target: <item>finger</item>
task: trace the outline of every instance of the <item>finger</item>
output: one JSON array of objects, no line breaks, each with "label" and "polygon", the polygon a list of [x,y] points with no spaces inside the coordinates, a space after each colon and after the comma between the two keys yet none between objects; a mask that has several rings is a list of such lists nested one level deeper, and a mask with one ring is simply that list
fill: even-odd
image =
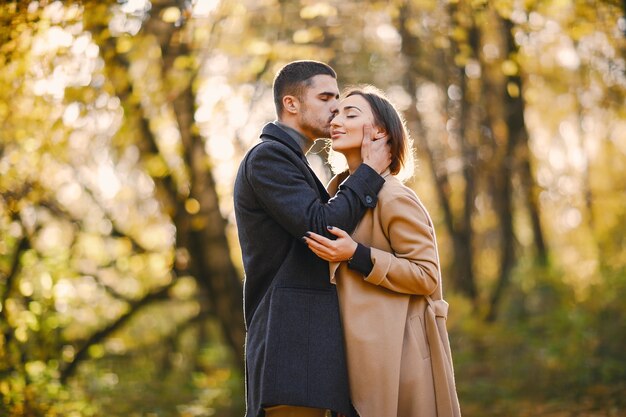
[{"label": "finger", "polygon": [[372,128],[371,124],[367,123],[366,122],[363,126],[363,141],[373,141],[372,132]]},{"label": "finger", "polygon": [[373,153],[387,153],[388,158],[391,158],[391,144],[386,140],[379,140],[372,143],[370,148],[370,152]]},{"label": "finger", "polygon": [[307,245],[309,249],[318,251],[328,253],[329,249],[330,248],[328,248],[322,244],[312,239],[308,238],[305,237],[304,240]]},{"label": "finger", "polygon": [[329,246],[331,245],[333,241],[325,237],[320,235],[313,232],[307,232],[307,235],[304,237],[307,237],[325,246]]},{"label": "finger", "polygon": [[378,140],[373,141],[372,145],[371,146],[372,149],[380,149],[387,146],[391,147],[390,146],[387,136],[384,137]]},{"label": "finger", "polygon": [[330,233],[336,236],[341,237],[346,237],[348,234],[343,230],[337,227],[331,226],[329,226],[328,229]]}]

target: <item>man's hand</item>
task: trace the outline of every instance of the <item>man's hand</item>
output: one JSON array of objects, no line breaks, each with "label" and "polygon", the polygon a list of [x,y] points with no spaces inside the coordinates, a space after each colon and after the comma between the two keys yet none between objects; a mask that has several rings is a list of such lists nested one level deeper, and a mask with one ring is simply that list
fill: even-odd
[{"label": "man's hand", "polygon": [[328,230],[338,238],[336,240],[332,240],[311,232],[307,232],[306,236],[303,237],[304,242],[308,245],[309,249],[315,253],[320,258],[330,262],[338,262],[351,259],[355,252],[358,245],[350,236],[348,233],[343,230],[336,227],[329,226]]},{"label": "man's hand", "polygon": [[364,132],[361,149],[362,161],[381,175],[389,166],[391,162],[391,151],[387,136],[377,139],[373,138],[371,125],[365,123],[363,130]]}]

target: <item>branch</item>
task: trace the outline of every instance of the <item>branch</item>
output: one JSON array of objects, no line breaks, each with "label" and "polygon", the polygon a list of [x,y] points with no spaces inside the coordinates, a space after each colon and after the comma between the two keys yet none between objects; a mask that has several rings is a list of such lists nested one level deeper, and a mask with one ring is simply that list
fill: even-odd
[{"label": "branch", "polygon": [[154,292],[148,294],[144,297],[136,301],[131,303],[126,313],[122,314],[119,318],[107,326],[96,332],[86,341],[78,351],[72,360],[61,372],[60,380],[63,384],[74,374],[77,368],[78,364],[88,358],[88,351],[90,347],[101,342],[114,332],[119,329],[141,310],[156,301],[167,299],[167,294],[176,281],[174,279],[171,283]]},{"label": "branch", "polygon": [[5,290],[2,296],[0,315],[4,323],[7,323],[7,329],[4,333],[4,344],[7,345],[10,341],[12,339],[11,328],[8,324],[9,322],[7,312],[6,303],[12,290],[15,281],[21,268],[20,260],[23,253],[31,247],[29,238],[24,234],[20,240],[14,253],[9,271],[5,279]]},{"label": "branch", "polygon": [[[8,273],[5,278],[5,290],[2,297],[2,304],[4,305],[8,298],[10,292],[12,288],[14,282],[20,270],[20,260],[22,253],[31,247],[29,239],[25,235],[20,239],[13,256],[11,262],[11,266]],[[5,309],[1,310],[4,314]]]},{"label": "branch", "polygon": [[[133,237],[121,230],[114,220],[110,217],[96,199],[89,189],[82,183],[85,192],[92,198],[92,202],[102,210],[105,218],[111,222],[112,228],[111,236],[116,237],[123,237],[128,239],[131,243],[134,252],[139,253],[145,253],[150,251],[145,248]],[[46,208],[59,217],[64,218],[78,225],[82,224],[82,220],[76,218],[67,210],[51,200],[42,200],[39,205]]]},{"label": "branch", "polygon": [[[20,267],[20,260],[22,253],[31,247],[30,240],[26,230],[19,217],[19,211],[15,208],[12,210],[13,205],[11,200],[17,201],[22,199],[32,188],[32,183],[25,183],[20,191],[21,192],[5,192],[1,197],[9,207],[9,211],[11,212],[11,220],[21,224],[22,234],[13,256],[9,270],[4,279],[5,281],[5,290],[2,296],[2,306],[8,298],[10,292],[14,281],[19,273]],[[4,316],[5,310],[3,307],[2,312]]]}]

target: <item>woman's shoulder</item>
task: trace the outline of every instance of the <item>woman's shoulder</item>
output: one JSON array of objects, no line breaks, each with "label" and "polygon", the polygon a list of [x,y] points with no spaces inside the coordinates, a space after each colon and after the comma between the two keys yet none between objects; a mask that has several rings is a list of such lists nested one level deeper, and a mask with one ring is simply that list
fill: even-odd
[{"label": "woman's shoulder", "polygon": [[396,198],[405,196],[406,197],[419,201],[419,199],[416,194],[415,191],[410,188],[393,175],[389,175],[385,177],[385,182],[379,194],[380,199],[388,200],[392,200]]},{"label": "woman's shoulder", "polygon": [[425,217],[430,218],[429,212],[418,196],[415,191],[406,185],[401,181],[392,175],[390,175],[384,179],[386,179],[385,183],[379,194],[379,201],[381,209],[390,210],[405,210],[409,206],[413,207]]}]

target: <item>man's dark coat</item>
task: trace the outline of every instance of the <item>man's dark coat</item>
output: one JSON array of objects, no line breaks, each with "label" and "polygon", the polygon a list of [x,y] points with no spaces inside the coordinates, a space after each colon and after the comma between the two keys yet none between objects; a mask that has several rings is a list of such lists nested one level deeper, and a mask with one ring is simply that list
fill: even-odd
[{"label": "man's dark coat", "polygon": [[336,289],[329,281],[328,264],[309,250],[301,238],[308,231],[328,236],[327,226],[331,225],[352,232],[368,207],[376,206],[376,196],[385,181],[367,165],[361,165],[341,186],[336,196],[331,199],[311,168],[295,140],[276,124],[270,123],[263,128],[260,143],[250,150],[241,163],[235,183],[234,196],[235,211],[246,279],[244,286],[244,309],[247,332],[246,343],[246,375],[247,417],[264,416],[263,407],[277,404],[302,406],[329,409],[348,415],[350,411],[348,379]]}]

